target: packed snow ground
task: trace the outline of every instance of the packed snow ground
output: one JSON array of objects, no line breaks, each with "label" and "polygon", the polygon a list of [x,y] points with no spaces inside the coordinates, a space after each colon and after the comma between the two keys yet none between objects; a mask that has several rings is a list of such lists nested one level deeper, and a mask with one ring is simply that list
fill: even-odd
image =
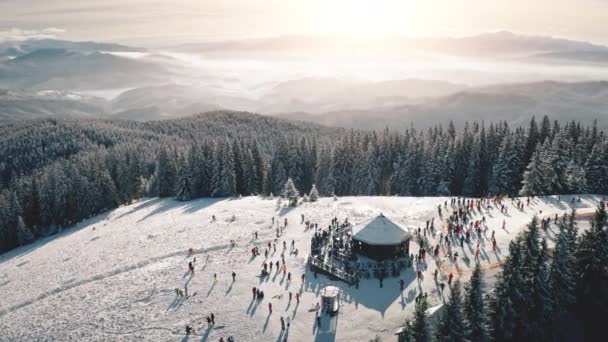
[{"label": "packed snow ground", "polygon": [[[132,341],[214,341],[233,335],[236,341],[283,341],[287,335],[290,341],[347,341],[368,340],[378,336],[388,342],[413,310],[415,297],[420,291],[428,293],[431,306],[441,303],[442,298],[433,279],[435,263],[428,255],[424,280],[419,284],[411,267],[398,278],[386,278],[382,289],[377,279],[363,279],[358,289],[320,275],[316,280],[306,267],[313,230],[306,231],[300,215],[325,228],[333,216],[356,224],[381,213],[414,230],[435,216],[436,228],[445,229],[437,213],[437,206],[450,198],[365,197],[323,198],[315,203],[305,203],[296,208],[277,208],[277,200],[248,197],[240,199],[201,199],[189,202],[180,202],[170,199],[144,199],[88,220],[60,234],[2,255],[0,261],[0,341]],[[486,216],[490,232],[495,229],[500,252],[494,253],[488,241],[485,245],[481,261],[490,279],[507,255],[509,241],[528,223],[532,215],[553,216],[570,210],[570,196],[562,196],[561,201],[554,197],[533,200],[530,206],[519,212],[509,201],[506,215],[495,209],[475,214],[474,220]],[[268,257],[274,262],[279,261],[283,241],[295,240],[298,256],[286,254],[287,270],[292,273],[292,283],[274,270],[266,280],[258,277],[264,258],[264,247],[276,237],[270,220],[273,216],[281,222],[287,217],[288,225],[277,244],[277,251]],[[320,300],[320,289],[329,284],[340,286],[343,298],[339,314],[334,319],[324,316],[320,327],[316,326],[314,307]],[[582,214],[592,212],[600,197],[586,194],[576,206]],[[474,264],[458,261],[458,267],[447,264],[448,269],[465,280]],[[190,297],[182,301],[176,299],[174,289],[186,286]],[[265,292],[264,301],[253,301],[251,290],[255,285]],[[291,326],[287,333],[281,333],[280,316],[291,317]],[[299,305],[286,299],[288,291],[303,294]],[[187,276],[188,262],[197,257],[195,276]],[[213,311],[217,324],[208,330],[205,317]],[[457,247],[461,256],[467,255],[473,260],[474,249]],[[186,338],[183,331],[187,323],[194,327],[196,334]],[[262,255],[252,259],[250,249],[258,244]],[[550,242],[555,235],[556,228],[553,224],[547,234]],[[399,289],[399,278],[406,280],[404,292]],[[412,241],[409,249],[415,254],[419,246]],[[191,258],[186,253],[190,247],[196,252]],[[237,275],[234,284],[230,275],[233,270]],[[273,304],[273,312],[269,315],[268,302]],[[252,235],[256,230],[260,237],[254,241]],[[230,240],[236,240],[236,247],[230,248]],[[303,285],[300,278],[304,272],[306,277]],[[212,214],[218,219],[211,223]],[[214,283],[213,273],[219,277]]]}]

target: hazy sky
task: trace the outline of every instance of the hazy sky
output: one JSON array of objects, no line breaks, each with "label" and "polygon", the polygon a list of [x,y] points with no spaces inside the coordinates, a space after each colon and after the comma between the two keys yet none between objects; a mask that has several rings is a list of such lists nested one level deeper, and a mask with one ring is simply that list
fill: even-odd
[{"label": "hazy sky", "polygon": [[608,44],[608,0],[214,0],[0,0],[0,40],[12,37],[53,36],[69,39],[114,41],[144,45],[164,45],[213,39],[226,39],[299,33],[345,33],[354,35],[367,34],[378,35],[390,33],[412,36],[460,36],[500,30],[508,30],[520,33],[557,36]]}]

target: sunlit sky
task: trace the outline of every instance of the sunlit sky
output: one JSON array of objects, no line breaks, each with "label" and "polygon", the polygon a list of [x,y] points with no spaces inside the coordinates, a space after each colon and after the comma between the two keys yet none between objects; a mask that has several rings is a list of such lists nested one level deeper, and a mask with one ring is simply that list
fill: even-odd
[{"label": "sunlit sky", "polygon": [[222,39],[234,39],[292,34],[310,34],[337,33],[354,35],[373,35],[396,34],[414,37],[439,36],[464,36],[506,29],[518,33],[556,36],[608,44],[608,0],[102,0],[0,0],[0,39],[40,36],[56,36],[67,39],[113,41],[148,46]]}]

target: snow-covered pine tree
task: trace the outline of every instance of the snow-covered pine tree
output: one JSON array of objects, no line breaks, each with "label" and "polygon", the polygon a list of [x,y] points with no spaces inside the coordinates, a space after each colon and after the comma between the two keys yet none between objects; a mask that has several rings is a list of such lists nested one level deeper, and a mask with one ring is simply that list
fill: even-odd
[{"label": "snow-covered pine tree", "polygon": [[586,192],[588,188],[586,175],[584,167],[576,164],[574,160],[570,160],[565,169],[564,174],[564,187],[567,193],[580,194]]},{"label": "snow-covered pine tree", "polygon": [[543,160],[544,156],[542,145],[539,144],[530,161],[523,176],[523,186],[519,194],[523,196],[543,195],[547,193],[546,189],[550,186],[549,180],[547,176],[547,163]]},{"label": "snow-covered pine tree", "polygon": [[608,315],[608,270],[606,266],[608,262],[608,217],[605,205],[603,201],[599,203],[589,229],[583,232],[576,249],[576,275],[577,283],[576,287],[577,307],[577,312],[584,325],[586,335],[598,340],[606,340],[608,336],[605,324],[605,319]]},{"label": "snow-covered pine tree", "polygon": [[518,324],[520,320],[522,307],[528,303],[523,298],[524,281],[521,273],[522,261],[521,252],[524,238],[520,235],[509,243],[509,254],[505,259],[501,273],[498,275],[497,280],[490,303],[490,308],[492,328],[492,338],[497,341],[513,341],[517,339]]},{"label": "snow-covered pine tree", "polygon": [[380,190],[381,184],[381,178],[379,166],[378,153],[377,149],[370,143],[366,155],[366,175],[364,183],[365,185],[365,189],[364,194],[369,196],[373,196],[378,195]]},{"label": "snow-covered pine tree", "polygon": [[440,317],[439,320],[435,335],[437,340],[442,341],[465,341],[465,322],[462,305],[462,295],[460,282],[457,280],[451,287],[451,293],[450,298],[447,304],[445,304],[445,310]]},{"label": "snow-covered pine tree", "polygon": [[470,341],[477,341],[481,342],[490,341],[489,322],[483,296],[483,276],[479,263],[476,263],[475,268],[468,283],[465,286],[464,312],[466,320],[466,339]]},{"label": "snow-covered pine tree", "polygon": [[592,193],[597,193],[604,194],[608,193],[608,141],[599,142],[594,145],[589,155],[585,165],[586,172],[589,189]]},{"label": "snow-covered pine tree", "polygon": [[481,146],[480,139],[479,135],[476,135],[471,146],[466,175],[463,186],[463,195],[470,197],[474,197],[482,195],[480,189],[481,191]]},{"label": "snow-covered pine tree", "polygon": [[[558,224],[559,232],[556,238],[557,239],[554,250],[550,273],[550,282],[552,294],[552,300],[555,305],[555,312],[558,319],[571,309],[576,300],[575,294],[576,280],[576,276],[575,271],[576,261],[574,252],[576,247],[576,228],[569,226],[570,222],[573,226],[575,223],[574,219],[569,219],[568,215],[563,215]],[[574,237],[571,235],[574,231]]]},{"label": "snow-covered pine tree", "polygon": [[415,308],[412,334],[416,342],[423,342],[430,341],[432,336],[431,332],[431,328],[427,317],[426,310],[428,309],[428,305],[427,301],[423,300],[419,300]]},{"label": "snow-covered pine tree", "polygon": [[310,202],[316,202],[319,198],[319,193],[317,189],[315,184],[313,184],[310,192],[309,197]]},{"label": "snow-covered pine tree", "polygon": [[315,177],[316,181],[320,194],[327,196],[327,195],[331,195],[334,191],[334,182],[333,159],[331,147],[325,145],[321,148],[317,162],[317,169]]},{"label": "snow-covered pine tree", "polygon": [[548,260],[546,239],[542,238],[540,246],[540,250],[534,265],[534,276],[531,289],[532,293],[532,300],[529,306],[533,308],[530,319],[525,326],[529,328],[525,340],[538,341],[543,341],[552,340],[553,330],[551,325],[553,317],[554,307],[551,285],[549,279]]},{"label": "snow-covered pine tree", "polygon": [[34,236],[30,229],[26,226],[22,217],[18,215],[17,222],[16,230],[17,232],[17,239],[19,244],[22,245],[26,244],[34,240]]},{"label": "snow-covered pine tree", "polygon": [[189,177],[182,175],[181,178],[179,190],[177,194],[176,199],[180,201],[188,201],[192,199],[192,192]]},{"label": "snow-covered pine tree", "polygon": [[516,191],[514,183],[515,179],[514,175],[519,171],[514,163],[515,151],[513,148],[513,136],[509,134],[504,137],[504,138],[501,144],[498,157],[493,167],[492,174],[489,184],[489,191],[494,194],[512,194]]},{"label": "snow-covered pine tree", "polygon": [[164,197],[171,196],[175,194],[176,177],[176,172],[174,163],[165,147],[161,147],[158,157],[157,169],[158,175],[158,196]]},{"label": "snow-covered pine tree", "polygon": [[286,198],[289,202],[289,206],[293,207],[297,206],[299,194],[299,192],[295,186],[294,182],[291,178],[287,178],[289,179],[285,182],[282,193],[284,198]]}]

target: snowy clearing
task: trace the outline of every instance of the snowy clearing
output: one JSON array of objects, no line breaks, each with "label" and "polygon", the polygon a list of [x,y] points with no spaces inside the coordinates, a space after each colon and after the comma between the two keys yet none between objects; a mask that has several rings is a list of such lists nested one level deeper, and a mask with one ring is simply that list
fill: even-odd
[{"label": "snowy clearing", "polygon": [[[358,224],[382,212],[413,231],[435,216],[435,226],[444,230],[444,222],[438,217],[437,206],[450,198],[366,197],[321,198],[317,203],[305,203],[295,208],[277,208],[276,200],[246,197],[241,199],[202,199],[189,202],[147,198],[90,219],[62,233],[6,253],[0,257],[0,341],[36,340],[85,341],[183,341],[217,341],[222,337],[234,336],[235,341],[283,341],[287,334],[291,341],[344,341],[367,340],[379,336],[388,342],[414,309],[414,297],[421,291],[429,294],[430,306],[439,305],[443,300],[432,277],[436,263],[427,255],[428,267],[420,286],[411,267],[398,278],[387,278],[380,290],[377,279],[362,279],[358,289],[320,275],[316,278],[305,268],[313,230],[305,230],[301,215],[325,229],[333,217]],[[552,217],[570,210],[570,196],[536,198],[521,212],[508,201],[508,214],[502,214],[496,209],[484,211],[490,231],[495,229],[499,250],[496,254],[488,242],[483,249],[481,263],[490,279],[500,268],[500,263],[506,256],[509,241],[528,223],[533,214]],[[252,259],[250,250],[255,244],[262,250],[276,236],[271,220],[273,216],[282,222],[286,217],[289,223],[277,244],[277,252],[270,252],[269,260],[280,260],[280,243],[293,240],[300,253],[296,256],[286,254],[287,270],[293,274],[291,282],[275,270],[265,279],[258,278],[264,254]],[[320,326],[316,325],[313,307],[319,302],[321,288],[329,284],[338,286],[342,290],[343,302],[338,315],[331,319],[324,315]],[[600,196],[586,195],[576,205],[581,216],[593,212]],[[466,280],[474,263],[458,261],[458,265],[447,265],[456,277]],[[253,286],[265,291],[265,298],[260,302],[252,300]],[[183,300],[177,300],[174,290],[186,286],[190,296]],[[286,333],[281,333],[280,316],[291,318],[291,325]],[[213,311],[217,324],[208,330],[205,317]],[[197,258],[194,277],[187,276],[188,262]],[[301,293],[301,302],[288,301],[288,291]],[[458,252],[472,259],[473,247],[465,246]],[[186,339],[184,329],[187,324],[194,326],[195,334]],[[550,244],[557,228],[552,224],[546,235]],[[409,250],[415,254],[419,246],[412,240]],[[399,279],[405,280],[405,290],[399,291]],[[472,220],[481,219],[482,213],[476,213]],[[187,251],[193,247],[194,254],[189,258]],[[234,284],[231,277],[233,270],[237,274]],[[229,246],[231,239],[236,241],[236,247]],[[300,278],[304,272],[306,276],[303,285]],[[274,306],[269,315],[268,302]],[[506,229],[502,230],[502,223],[506,218]],[[256,230],[260,238],[252,240]]]}]

